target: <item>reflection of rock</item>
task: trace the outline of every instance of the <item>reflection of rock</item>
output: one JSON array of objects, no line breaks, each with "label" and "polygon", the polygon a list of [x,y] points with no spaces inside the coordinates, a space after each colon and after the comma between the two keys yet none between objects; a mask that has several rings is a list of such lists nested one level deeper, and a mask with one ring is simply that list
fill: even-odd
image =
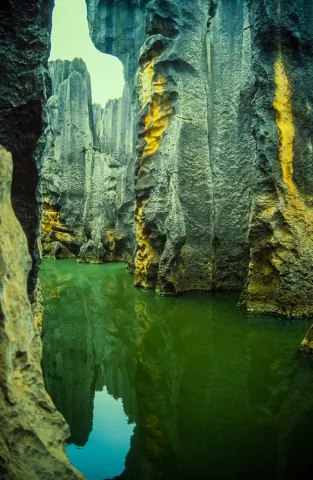
[{"label": "reflection of rock", "polygon": [[304,339],[301,344],[300,350],[305,353],[308,353],[313,354],[313,324],[310,329],[308,331]]},{"label": "reflection of rock", "polygon": [[68,429],[62,417],[56,410],[45,390],[40,366],[41,356],[41,342],[35,327],[26,289],[27,277],[31,264],[25,235],[13,212],[10,196],[12,171],[12,156],[0,147],[0,305],[0,455],[0,478],[11,480],[26,478],[31,479],[57,478],[68,479],[79,478],[65,456],[62,444],[68,435]]},{"label": "reflection of rock", "polygon": [[[82,419],[80,431],[72,429],[73,441],[86,441],[91,427],[92,410],[91,406],[95,390],[102,390],[104,383],[115,398],[122,398],[125,411],[136,424],[124,473],[119,477],[139,480],[188,478],[233,478],[234,471],[237,478],[250,479],[276,478],[274,472],[301,468],[300,462],[289,454],[291,446],[298,442],[298,449],[303,451],[299,458],[305,461],[307,438],[298,434],[302,419],[313,412],[313,385],[310,367],[294,356],[295,347],[303,334],[303,326],[296,324],[285,325],[274,321],[250,318],[235,307],[236,295],[195,295],[169,299],[155,297],[152,292],[131,289],[132,279],[124,273],[123,267],[112,265],[90,267],[48,262],[43,265],[43,284],[48,288],[57,281],[60,286],[60,300],[54,300],[51,294],[46,307],[50,318],[44,326],[45,340],[44,366],[47,388],[71,425],[77,418]],[[65,391],[65,403],[60,400],[60,394]]]},{"label": "reflection of rock", "polygon": [[[44,339],[44,351],[43,362],[46,387],[57,407],[67,420],[71,431],[71,441],[77,445],[82,446],[87,442],[92,426],[94,392],[102,390],[105,384],[110,394],[117,398],[123,398],[125,411],[132,422],[135,415],[135,406],[133,390],[134,365],[129,361],[134,355],[136,332],[129,316],[130,307],[128,300],[123,306],[123,298],[125,294],[124,280],[114,272],[110,275],[103,272],[102,267],[80,265],[73,262],[67,268],[68,263],[44,263],[41,273],[46,310],[43,329]],[[54,285],[60,286],[57,297],[53,289]],[[131,278],[127,276],[127,285],[131,289]]]}]

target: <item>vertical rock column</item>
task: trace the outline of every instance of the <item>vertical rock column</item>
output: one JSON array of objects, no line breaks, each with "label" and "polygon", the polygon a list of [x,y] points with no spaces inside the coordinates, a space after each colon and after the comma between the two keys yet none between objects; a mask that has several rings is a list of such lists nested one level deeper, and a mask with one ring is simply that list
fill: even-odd
[{"label": "vertical rock column", "polygon": [[69,434],[69,430],[62,416],[58,413],[45,389],[41,369],[41,341],[34,325],[32,312],[27,293],[27,277],[32,263],[28,251],[25,235],[13,211],[10,196],[11,191],[12,161],[11,155],[0,146],[0,261],[0,436],[0,477],[9,480],[23,478],[40,479],[53,477],[63,479],[83,478],[70,464],[65,454],[64,443]]},{"label": "vertical rock column", "polygon": [[83,216],[85,197],[86,158],[94,143],[95,129],[93,122],[90,77],[83,60],[76,59],[72,62],[63,61],[50,62],[50,71],[53,87],[53,95],[48,101],[49,122],[46,146],[43,159],[43,178],[41,187],[42,191],[43,201],[42,242],[44,255],[69,257],[78,255],[81,246],[84,242],[84,222]]},{"label": "vertical rock column", "polygon": [[135,264],[135,285],[154,288],[163,293],[173,293],[193,289],[210,289],[212,278],[212,190],[208,138],[208,65],[206,47],[207,23],[209,2],[179,2],[153,0],[139,5],[127,1],[115,3],[87,1],[89,23],[92,38],[96,46],[103,52],[116,54],[124,63],[128,104],[132,109],[133,127],[137,141],[137,158],[135,166],[135,213],[137,225],[137,250]]},{"label": "vertical rock column", "polygon": [[1,67],[0,102],[0,142],[6,149],[12,153],[14,167],[13,171],[12,198],[13,207],[27,237],[29,250],[32,257],[32,267],[28,281],[28,291],[30,299],[34,301],[34,296],[40,259],[38,240],[41,215],[39,193],[37,189],[40,173],[40,162],[43,143],[36,144],[43,131],[44,125],[44,108],[46,101],[50,94],[50,82],[47,69],[47,62],[50,45],[51,15],[53,4],[53,0],[2,0],[0,7],[0,45]]},{"label": "vertical rock column", "polygon": [[294,1],[274,0],[267,6],[263,0],[248,3],[252,32],[253,68],[256,78],[256,91],[253,103],[254,125],[254,134],[257,146],[257,158],[258,180],[254,194],[254,206],[250,237],[251,252],[248,281],[242,296],[242,302],[250,312],[258,312],[299,317],[313,315],[313,303],[311,294],[313,287],[313,211],[312,128],[312,104],[313,98],[311,86],[313,81],[312,56],[313,31],[311,26],[313,19],[313,4],[307,0]]},{"label": "vertical rock column", "polygon": [[255,170],[256,147],[252,132],[252,119],[251,106],[254,95],[254,77],[252,71],[251,29],[245,0],[228,2],[210,2],[207,43],[209,67],[209,89],[208,93],[209,113],[209,142],[212,171],[214,237],[213,242],[213,287],[219,289],[242,289],[247,278],[249,259],[249,235],[252,194],[256,177]]}]

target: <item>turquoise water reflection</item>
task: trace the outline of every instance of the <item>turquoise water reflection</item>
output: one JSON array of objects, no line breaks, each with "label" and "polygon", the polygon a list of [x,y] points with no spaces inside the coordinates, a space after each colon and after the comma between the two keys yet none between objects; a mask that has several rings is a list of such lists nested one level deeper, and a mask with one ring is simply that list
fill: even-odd
[{"label": "turquoise water reflection", "polygon": [[[143,480],[166,479],[281,479],[305,478],[313,469],[313,371],[309,360],[298,356],[296,350],[309,324],[298,322],[288,322],[263,316],[250,316],[236,307],[237,294],[191,294],[176,298],[157,298],[153,292],[133,288],[132,279],[121,264],[93,265],[80,265],[71,260],[62,261],[44,260],[41,273],[45,303],[43,364],[46,388],[70,425],[71,435],[69,450],[73,464],[85,472],[92,472],[94,480],[102,480],[112,475],[125,479]],[[110,397],[105,400],[115,402],[117,417],[111,418],[109,403],[99,410],[103,413],[98,417],[98,397],[105,387]],[[121,442],[117,444],[118,458],[114,472],[112,458],[116,432]]]},{"label": "turquoise water reflection", "polygon": [[[124,412],[123,405],[121,400],[116,400],[108,393],[106,388],[101,392],[96,392],[94,400],[93,427],[87,442],[83,447],[78,447],[74,444],[67,445],[67,453],[73,465],[88,477],[89,480],[95,480],[113,477],[120,474],[124,471],[126,456],[130,447],[130,439],[133,433],[134,428],[134,424],[128,424],[128,419]],[[103,461],[104,457],[107,461]]]}]

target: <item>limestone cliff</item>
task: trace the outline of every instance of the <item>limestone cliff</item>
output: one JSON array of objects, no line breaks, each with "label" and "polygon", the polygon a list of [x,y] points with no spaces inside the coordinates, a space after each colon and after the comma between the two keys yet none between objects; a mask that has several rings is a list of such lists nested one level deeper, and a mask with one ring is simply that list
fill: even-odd
[{"label": "limestone cliff", "polygon": [[289,316],[307,316],[313,313],[310,293],[313,287],[312,268],[312,149],[311,108],[313,9],[310,0],[270,0],[224,2],[217,0],[192,1],[154,0],[139,2],[131,1],[87,0],[89,25],[93,41],[101,51],[115,54],[123,61],[129,98],[133,100],[133,129],[136,140],[135,197],[136,236],[135,285],[154,288],[163,294],[195,289],[243,289],[241,303],[249,310]]},{"label": "limestone cliff", "polygon": [[122,113],[121,100],[112,101],[106,110],[92,104],[90,77],[85,64],[82,60],[76,59],[71,62],[58,60],[49,64],[50,75],[52,80],[53,93],[48,102],[48,127],[46,133],[46,146],[43,159],[42,181],[41,186],[43,201],[42,242],[44,255],[56,258],[62,258],[78,256],[80,261],[99,263],[122,258],[125,239],[123,233],[118,227],[118,192],[123,189],[118,187],[123,181],[123,174],[120,162],[121,154],[121,140],[115,141],[119,136],[118,122]]},{"label": "limestone cliff", "polygon": [[70,432],[63,418],[56,410],[44,386],[41,368],[41,342],[38,332],[35,328],[31,308],[27,294],[27,278],[31,265],[31,261],[27,247],[26,237],[13,211],[10,198],[12,170],[12,160],[10,155],[0,146],[0,235],[1,239],[0,250],[0,420],[0,477],[9,480],[25,478],[34,479],[46,479],[53,478],[68,479],[83,478],[71,466],[65,454],[64,443]]},{"label": "limestone cliff", "polygon": [[28,282],[28,290],[29,296],[33,301],[40,259],[38,240],[40,220],[40,210],[39,193],[37,189],[41,154],[43,143],[36,144],[42,133],[45,115],[44,110],[45,103],[50,93],[50,83],[47,66],[50,45],[51,13],[53,5],[53,0],[2,0],[0,7],[0,44],[1,66],[0,99],[0,142],[6,149],[12,153],[14,162],[12,189],[12,201],[15,212],[26,234],[28,245],[32,258],[32,267]]},{"label": "limestone cliff", "polygon": [[253,211],[250,233],[250,244],[251,248],[248,280],[241,300],[251,312],[257,311],[290,316],[307,316],[313,314],[312,291],[313,240],[312,189],[312,147],[313,131],[311,127],[313,98],[310,86],[313,80],[312,58],[313,31],[311,26],[313,19],[313,7],[311,2],[306,0],[294,1],[276,0],[266,9],[264,1],[248,2],[252,36],[253,60],[252,65],[256,80],[256,85],[253,106],[253,123],[257,149],[257,158],[256,165],[258,177],[257,187],[254,192]]}]

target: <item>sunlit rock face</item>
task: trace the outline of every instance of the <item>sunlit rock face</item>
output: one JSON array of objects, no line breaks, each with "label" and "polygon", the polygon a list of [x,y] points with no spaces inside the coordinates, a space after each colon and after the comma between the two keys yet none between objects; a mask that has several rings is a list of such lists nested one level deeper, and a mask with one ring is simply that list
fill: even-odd
[{"label": "sunlit rock face", "polygon": [[11,480],[22,478],[41,479],[57,478],[66,479],[83,478],[71,466],[65,454],[63,444],[70,432],[63,418],[56,410],[44,387],[41,366],[41,341],[33,321],[33,317],[27,293],[27,278],[31,265],[31,261],[24,232],[13,211],[10,195],[12,172],[12,159],[10,154],[0,147],[0,263],[0,420],[0,478]]},{"label": "sunlit rock face", "polygon": [[65,258],[78,256],[80,261],[97,263],[122,259],[125,240],[123,233],[118,229],[118,192],[122,191],[123,174],[120,161],[121,143],[113,140],[118,136],[118,121],[121,114],[120,99],[114,102],[115,108],[104,109],[97,105],[92,105],[90,77],[85,64],[81,59],[76,59],[71,62],[58,60],[49,64],[50,75],[52,80],[53,93],[47,104],[49,124],[46,133],[47,142],[43,158],[42,182],[41,186],[43,202],[42,237],[43,255],[55,258]]},{"label": "sunlit rock face", "polygon": [[250,311],[301,317],[313,313],[313,306],[310,294],[313,284],[312,271],[312,121],[312,71],[311,67],[313,6],[309,0],[288,0],[222,2],[218,1],[167,1],[118,2],[87,0],[91,37],[99,50],[117,55],[124,63],[129,98],[133,100],[133,128],[136,140],[135,181],[135,210],[136,230],[135,285],[154,288],[161,293],[173,293],[194,289],[243,289],[241,302]]}]

